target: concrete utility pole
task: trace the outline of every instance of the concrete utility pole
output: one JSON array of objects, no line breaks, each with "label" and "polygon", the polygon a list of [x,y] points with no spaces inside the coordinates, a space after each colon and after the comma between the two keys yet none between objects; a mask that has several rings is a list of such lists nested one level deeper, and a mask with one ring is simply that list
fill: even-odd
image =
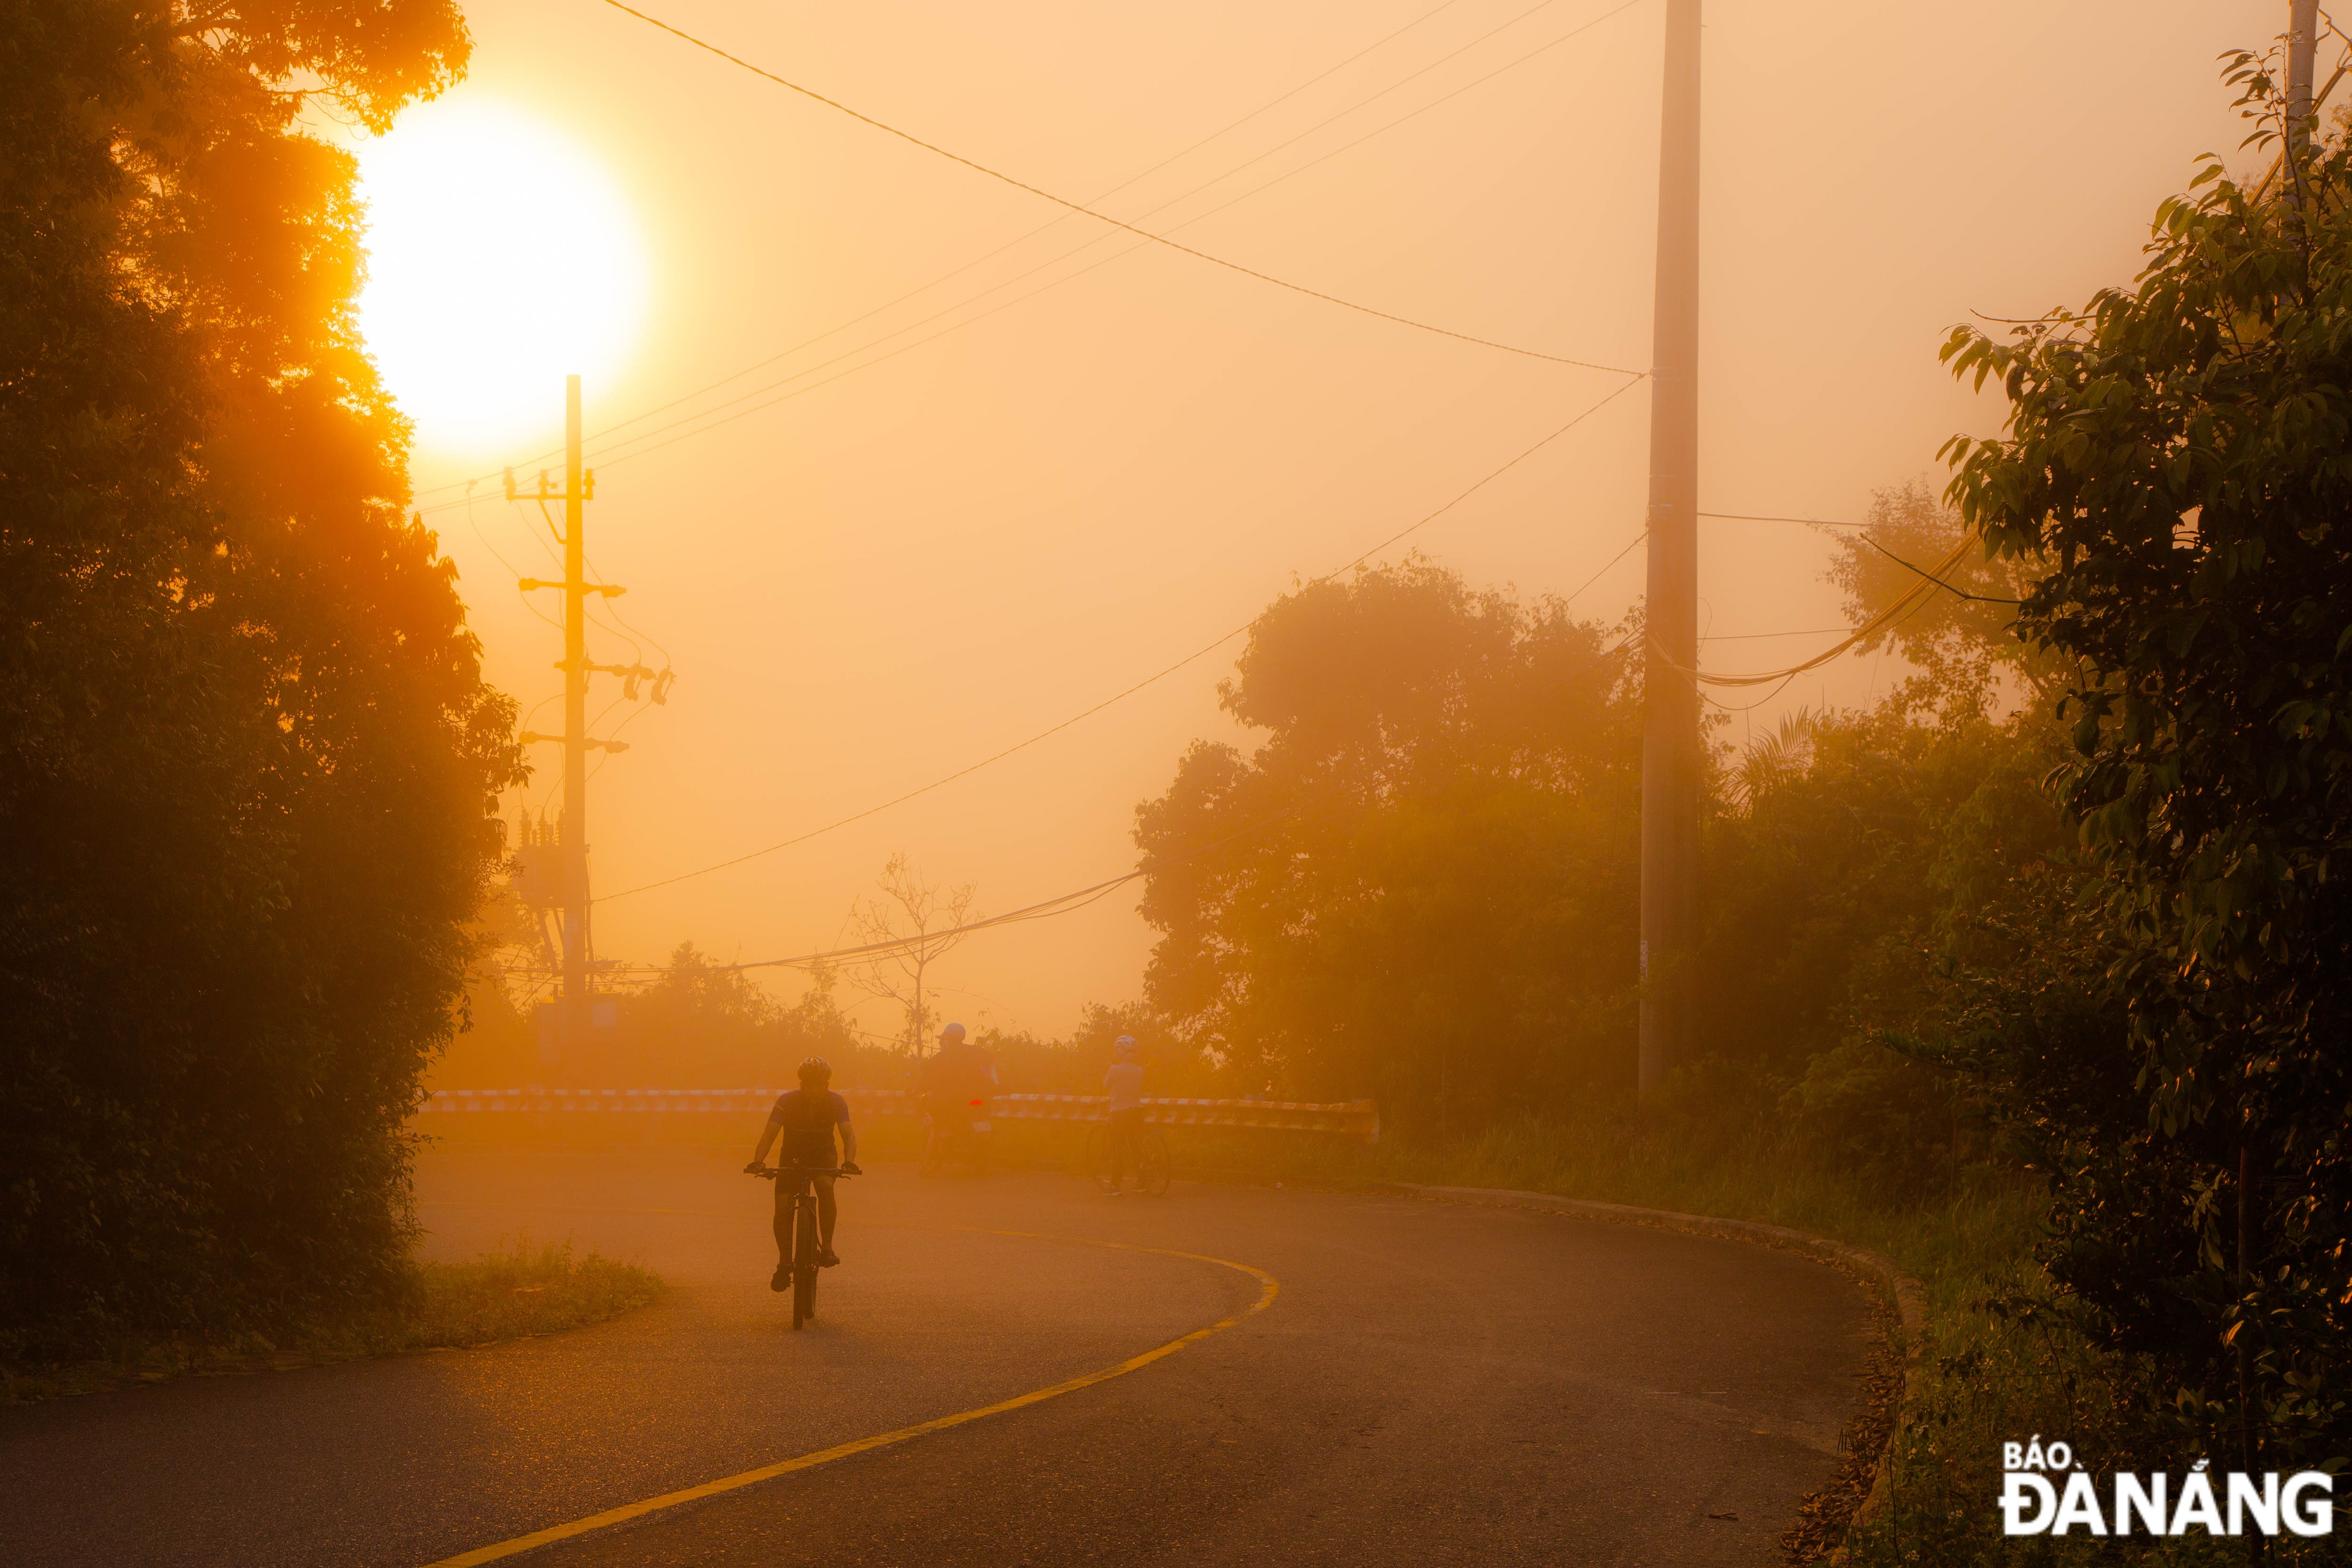
[{"label": "concrete utility pole", "polygon": [[[521,589],[561,588],[565,595],[564,657],[556,667],[564,673],[565,730],[560,737],[527,732],[518,738],[526,744],[560,741],[563,748],[562,805],[558,831],[559,873],[553,903],[561,918],[561,987],[554,1008],[554,1040],[542,1040],[541,1061],[551,1062],[586,1043],[592,1024],[588,968],[590,901],[585,827],[586,752],[596,748],[618,753],[628,749],[625,742],[595,741],[586,735],[585,700],[591,672],[645,677],[653,671],[589,664],[585,650],[585,599],[590,594],[616,596],[625,589],[584,581],[584,502],[593,498],[593,473],[582,464],[581,377],[572,374],[566,380],[566,460],[562,492],[551,491],[542,470],[536,491],[519,491],[509,469],[505,483],[506,499],[564,502],[564,578],[560,582],[522,578]],[[663,689],[656,689],[655,700],[663,700]]]},{"label": "concrete utility pole", "polygon": [[2289,19],[2285,105],[2288,172],[2284,193],[2289,203],[2300,208],[2303,195],[2302,170],[2309,150],[2313,100],[2313,83],[2316,28],[2318,25],[2317,0],[2289,0]]},{"label": "concrete utility pole", "polygon": [[1698,879],[1699,704],[1696,682],[1698,266],[1700,142],[1700,0],[1667,0],[1654,324],[1653,402],[1647,546],[1645,693],[1641,849],[1641,977],[1638,1090],[1645,1100],[1659,1089],[1671,1071],[1695,1056]]},{"label": "concrete utility pole", "polygon": [[565,600],[563,788],[562,842],[563,881],[562,988],[558,1031],[563,1048],[570,1050],[585,1043],[589,1026],[587,978],[589,900],[585,829],[586,693],[583,486],[581,376],[566,376],[565,425],[564,528]]}]

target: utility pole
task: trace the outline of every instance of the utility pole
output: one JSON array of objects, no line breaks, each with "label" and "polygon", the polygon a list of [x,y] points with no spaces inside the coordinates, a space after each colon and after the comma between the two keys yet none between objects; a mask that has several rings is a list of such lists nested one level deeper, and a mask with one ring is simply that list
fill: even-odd
[{"label": "utility pole", "polygon": [[561,826],[563,882],[562,989],[559,1003],[559,1035],[563,1049],[572,1050],[585,1043],[589,1025],[587,984],[589,897],[585,833],[586,743],[585,601],[582,448],[581,376],[566,375],[564,506],[564,674],[563,805]]},{"label": "utility pole", "polygon": [[590,901],[585,826],[586,753],[593,749],[625,752],[626,742],[596,741],[586,735],[585,704],[588,677],[593,670],[627,675],[628,669],[590,665],[585,653],[585,598],[591,594],[614,597],[626,590],[584,581],[584,502],[593,497],[593,473],[583,468],[580,376],[566,376],[566,438],[564,479],[560,494],[551,490],[542,471],[536,492],[518,491],[510,468],[505,478],[506,499],[563,502],[564,578],[560,582],[521,579],[522,589],[561,588],[565,597],[564,657],[556,667],[564,673],[565,729],[560,737],[526,732],[518,738],[525,743],[560,742],[563,748],[562,804],[558,830],[559,870],[554,891],[561,934],[561,987],[555,1005],[554,1055],[542,1048],[542,1061],[552,1061],[585,1044],[592,1024],[588,971]]},{"label": "utility pole", "polygon": [[2291,207],[2300,211],[2304,197],[2303,172],[2308,153],[2313,113],[2313,80],[2318,14],[2317,0],[2289,0],[2284,151],[2287,163],[2284,195]]},{"label": "utility pole", "polygon": [[1668,1074],[1695,1056],[1698,888],[1699,703],[1696,682],[1698,266],[1701,0],[1667,0],[1654,298],[1650,482],[1648,512],[1641,858],[1639,1093],[1646,1100],[1662,1087]]}]

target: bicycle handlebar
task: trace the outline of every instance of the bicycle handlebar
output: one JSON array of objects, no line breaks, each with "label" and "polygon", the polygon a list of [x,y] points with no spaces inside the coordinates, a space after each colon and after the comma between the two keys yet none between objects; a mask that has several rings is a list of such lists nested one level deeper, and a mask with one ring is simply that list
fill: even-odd
[{"label": "bicycle handlebar", "polygon": [[863,1173],[862,1170],[850,1171],[836,1167],[826,1168],[789,1166],[785,1167],[763,1167],[748,1173],[764,1179],[773,1179],[789,1175],[856,1176]]}]

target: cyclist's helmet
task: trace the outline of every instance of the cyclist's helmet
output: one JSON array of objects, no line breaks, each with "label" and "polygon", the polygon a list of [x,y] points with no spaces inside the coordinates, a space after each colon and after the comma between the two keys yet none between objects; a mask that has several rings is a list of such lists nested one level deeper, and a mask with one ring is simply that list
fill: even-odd
[{"label": "cyclist's helmet", "polygon": [[803,1086],[828,1081],[832,1071],[829,1063],[821,1057],[813,1056],[804,1059],[798,1068],[798,1076]]},{"label": "cyclist's helmet", "polygon": [[1134,1037],[1123,1035],[1115,1041],[1115,1053],[1122,1058],[1137,1055],[1138,1046]]},{"label": "cyclist's helmet", "polygon": [[967,1038],[966,1027],[960,1022],[950,1022],[940,1031],[940,1039],[942,1044],[961,1043]]}]

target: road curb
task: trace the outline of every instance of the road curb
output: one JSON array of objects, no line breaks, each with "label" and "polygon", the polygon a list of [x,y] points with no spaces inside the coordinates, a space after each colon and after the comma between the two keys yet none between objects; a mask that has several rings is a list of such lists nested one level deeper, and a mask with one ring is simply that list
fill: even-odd
[{"label": "road curb", "polygon": [[[1599,1222],[1636,1226],[1767,1247],[1799,1254],[1878,1281],[1894,1301],[1900,1321],[1900,1351],[1905,1362],[1904,1388],[1885,1440],[1890,1448],[1918,1389],[1917,1363],[1926,1320],[1921,1285],[1883,1254],[1788,1227],[1517,1190],[1382,1183],[1380,1189],[1427,1201],[1525,1209]],[[1850,1522],[1856,1528],[1874,1519],[1888,1504],[1892,1485],[1885,1448],[1882,1448],[1871,1489]]]}]

